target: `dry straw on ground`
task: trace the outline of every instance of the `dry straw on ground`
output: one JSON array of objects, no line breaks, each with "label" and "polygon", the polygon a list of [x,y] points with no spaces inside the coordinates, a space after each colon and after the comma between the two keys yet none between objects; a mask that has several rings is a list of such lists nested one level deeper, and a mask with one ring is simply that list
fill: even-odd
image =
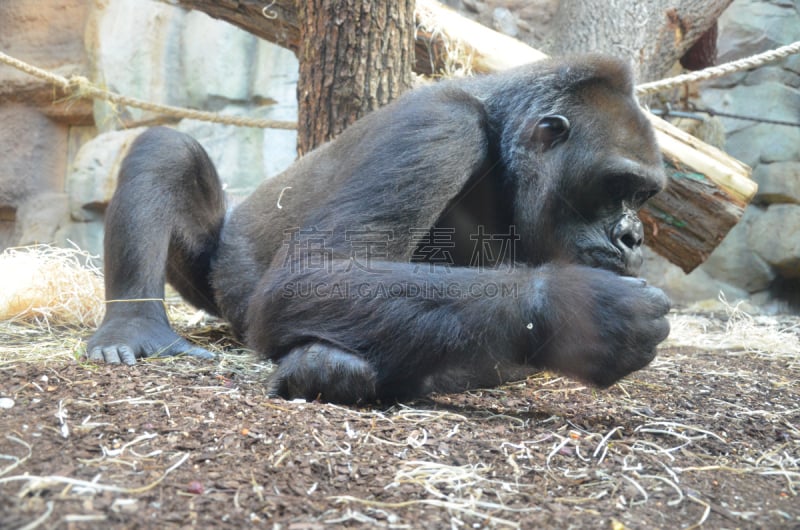
[{"label": "dry straw on ground", "polygon": [[37,324],[44,327],[57,326],[70,326],[93,327],[100,323],[104,312],[102,275],[93,262],[94,257],[76,248],[59,248],[47,245],[32,246],[6,249],[0,257],[0,321],[10,321]]},{"label": "dry straw on ground", "polygon": [[780,317],[757,315],[752,315],[742,309],[742,303],[731,304],[721,295],[720,306],[725,314],[724,325],[720,325],[720,320],[709,315],[686,312],[670,315],[671,333],[665,345],[679,347],[691,347],[707,350],[723,350],[731,354],[742,353],[769,356],[774,359],[781,358],[794,363],[800,361],[800,329],[797,324],[785,323]]}]

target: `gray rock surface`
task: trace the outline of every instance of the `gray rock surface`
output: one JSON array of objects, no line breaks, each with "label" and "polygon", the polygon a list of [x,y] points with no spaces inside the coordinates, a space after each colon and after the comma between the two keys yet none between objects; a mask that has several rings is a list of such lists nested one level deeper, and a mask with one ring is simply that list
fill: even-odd
[{"label": "gray rock surface", "polygon": [[800,161],[791,161],[789,162],[779,162],[768,164],[761,164],[754,170],[753,177],[758,183],[759,187],[756,200],[761,203],[773,204],[782,203],[789,203],[800,204]]},{"label": "gray rock surface", "polygon": [[67,191],[69,199],[69,211],[72,219],[81,222],[102,220],[102,212],[113,194],[116,186],[119,167],[132,142],[145,129],[145,127],[103,133],[84,144],[76,156],[67,178]]},{"label": "gray rock surface", "polygon": [[748,299],[749,292],[711,277],[702,267],[696,269],[689,274],[685,274],[680,268],[672,264],[646,247],[642,276],[652,284],[664,290],[675,304],[685,305],[700,300],[717,299],[721,293],[730,301],[734,301]]},{"label": "gray rock surface", "polygon": [[493,26],[498,31],[512,37],[517,37],[519,34],[519,27],[515,16],[507,7],[498,7],[494,9],[492,14],[493,18]]},{"label": "gray rock surface", "polygon": [[771,266],[767,263],[754,251],[748,242],[748,236],[751,230],[752,223],[764,215],[763,211],[755,206],[751,206],[745,211],[745,215],[738,225],[733,228],[718,247],[701,267],[703,272],[711,277],[726,283],[750,293],[767,289],[776,276]]},{"label": "gray rock surface", "polygon": [[[91,61],[91,80],[115,92],[147,101],[173,105],[185,105],[188,100],[182,72],[181,36],[186,16],[184,11],[164,3],[136,0],[116,0],[109,2],[96,3],[87,23],[86,41]],[[103,132],[117,129],[124,123],[130,126],[159,117],[151,112],[133,108],[122,108],[96,99],[94,117],[96,126]]]},{"label": "gray rock surface", "polygon": [[800,205],[792,204],[776,204],[770,206],[763,215],[752,223],[748,238],[748,242],[751,247],[763,260],[771,265],[785,278],[800,278]]}]

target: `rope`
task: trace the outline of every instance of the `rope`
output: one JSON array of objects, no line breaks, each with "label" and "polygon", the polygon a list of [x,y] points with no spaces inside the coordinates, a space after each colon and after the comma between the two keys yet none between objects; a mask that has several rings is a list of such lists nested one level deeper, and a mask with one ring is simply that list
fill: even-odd
[{"label": "rope", "polygon": [[74,75],[68,78],[47,71],[36,67],[0,52],[0,63],[4,63],[28,74],[49,82],[60,87],[75,98],[94,98],[104,100],[121,106],[132,107],[180,118],[185,118],[245,127],[282,129],[287,130],[297,130],[296,122],[249,118],[240,116],[222,115],[215,113],[159,104],[149,102],[135,98],[125,96],[96,87],[86,77]]},{"label": "rope", "polygon": [[669,105],[664,109],[653,108],[649,109],[651,113],[664,119],[673,118],[683,118],[701,121],[706,119],[699,114],[706,114],[710,116],[717,116],[740,120],[776,125],[796,127],[800,128],[800,122],[774,119],[743,115],[719,111],[709,108],[699,107],[690,103],[687,110],[682,111],[669,108]]},{"label": "rope", "polygon": [[796,127],[800,127],[800,122],[759,117],[742,115],[738,114],[714,110],[715,109],[698,107],[694,106],[693,109],[697,112],[708,114],[710,116],[717,116],[740,120],[749,121],[760,123],[775,125]]},{"label": "rope", "polygon": [[776,61],[800,52],[800,40],[791,44],[769,51],[749,57],[702,70],[658,81],[641,84],[636,87],[636,92],[638,96],[650,95],[692,82],[709,80],[725,76],[742,70],[746,70],[758,67],[768,63]]},{"label": "rope", "polygon": [[[214,113],[172,106],[157,104],[126,96],[98,88],[83,76],[72,76],[67,78],[36,67],[0,52],[0,62],[61,87],[65,91],[78,98],[96,98],[123,106],[132,107],[181,118],[185,118],[246,127],[283,129],[288,130],[296,130],[297,126],[296,122],[248,118]],[[641,84],[636,87],[636,93],[640,96],[650,95],[692,82],[714,79],[743,70],[752,69],[787,57],[800,51],[800,40],[770,51],[702,70],[658,81]]]}]

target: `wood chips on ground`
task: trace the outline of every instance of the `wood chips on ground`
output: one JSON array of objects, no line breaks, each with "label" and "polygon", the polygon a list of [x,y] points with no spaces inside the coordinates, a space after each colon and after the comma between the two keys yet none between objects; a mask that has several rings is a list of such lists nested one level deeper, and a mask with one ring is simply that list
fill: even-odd
[{"label": "wood chips on ground", "polygon": [[263,382],[272,367],[254,358],[226,337],[224,325],[205,321],[182,306],[171,307],[183,334],[221,354],[214,363],[183,358],[150,360],[133,367],[91,365],[80,358],[89,329],[42,328],[17,322],[0,324],[0,528],[259,528],[305,530],[332,528],[714,528],[800,528],[800,317],[753,318],[730,311],[715,315],[672,314],[673,334],[651,366],[603,392],[545,373],[502,388],[455,395],[440,395],[410,403],[361,408],[268,399]]}]

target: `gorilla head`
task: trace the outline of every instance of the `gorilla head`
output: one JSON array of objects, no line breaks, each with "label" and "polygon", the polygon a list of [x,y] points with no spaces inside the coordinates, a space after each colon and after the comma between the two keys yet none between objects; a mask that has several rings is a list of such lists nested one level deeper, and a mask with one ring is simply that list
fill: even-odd
[{"label": "gorilla head", "polygon": [[515,90],[542,65],[534,65],[518,68],[503,90],[487,91],[486,104],[501,138],[501,152],[505,173],[503,177],[516,192],[514,199],[514,222],[517,227],[526,227],[521,236],[522,258],[535,265],[555,261],[583,264],[633,276],[637,275],[642,262],[643,226],[635,213],[645,201],[662,189],[666,183],[661,157],[650,125],[633,96],[633,83],[629,68],[622,62],[597,55],[588,61],[560,63],[534,78],[536,83],[528,83],[530,90]]}]

